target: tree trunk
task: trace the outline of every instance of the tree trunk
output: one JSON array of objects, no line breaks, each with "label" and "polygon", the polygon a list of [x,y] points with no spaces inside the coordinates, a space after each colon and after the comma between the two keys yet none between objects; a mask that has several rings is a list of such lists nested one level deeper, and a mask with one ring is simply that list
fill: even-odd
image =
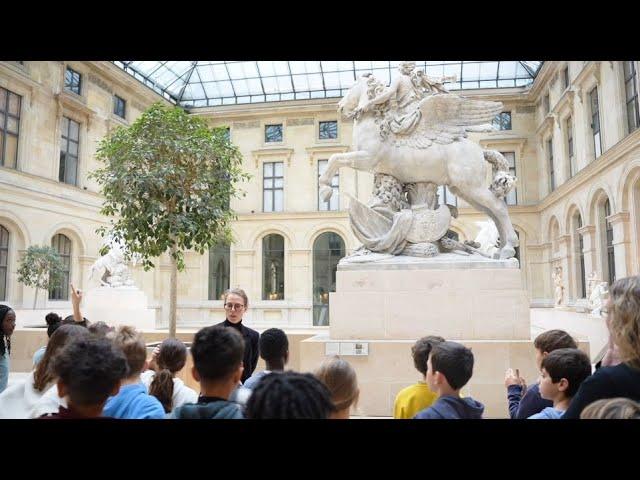
[{"label": "tree trunk", "polygon": [[37,302],[38,288],[39,287],[36,287],[34,300],[33,309],[34,310],[35,310]]},{"label": "tree trunk", "polygon": [[172,246],[170,250],[171,273],[170,276],[170,287],[169,310],[169,335],[172,339],[176,337],[176,321],[177,299],[177,262],[173,255],[176,251],[176,247]]}]

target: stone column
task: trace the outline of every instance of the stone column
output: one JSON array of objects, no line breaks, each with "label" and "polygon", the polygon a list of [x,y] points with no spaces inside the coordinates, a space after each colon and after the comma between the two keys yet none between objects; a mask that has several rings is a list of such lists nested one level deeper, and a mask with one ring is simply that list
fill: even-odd
[{"label": "stone column", "polygon": [[631,242],[630,219],[630,212],[620,212],[615,214],[611,215],[606,218],[613,228],[613,238],[614,254],[616,278],[623,278],[629,275],[631,270],[627,260],[632,258],[631,251],[632,246]]},{"label": "stone column", "polygon": [[527,244],[528,266],[529,264],[531,282],[529,284],[531,295],[531,306],[550,306],[551,290],[550,282],[551,280],[550,255],[551,249],[551,242],[535,245]]},{"label": "stone column", "polygon": [[593,225],[585,225],[577,230],[580,235],[582,235],[583,241],[583,247],[585,270],[586,277],[588,278],[591,272],[595,271],[601,279],[603,274],[600,270],[599,272],[596,256],[596,227]]}]

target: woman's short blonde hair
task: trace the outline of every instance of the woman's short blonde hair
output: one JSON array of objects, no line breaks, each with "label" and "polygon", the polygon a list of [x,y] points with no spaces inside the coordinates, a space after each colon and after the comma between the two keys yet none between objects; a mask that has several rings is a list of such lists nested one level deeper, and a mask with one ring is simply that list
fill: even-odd
[{"label": "woman's short blonde hair", "polygon": [[246,294],[244,290],[239,288],[231,288],[233,289],[228,289],[224,294],[224,302],[226,303],[227,296],[231,294],[236,295],[237,295],[243,298],[245,306],[245,308],[247,308],[249,303],[247,294]]},{"label": "woman's short blonde hair", "polygon": [[640,369],[640,275],[618,279],[612,286],[610,290],[611,305],[609,314],[612,339],[619,349],[622,361],[628,363],[634,367]]},{"label": "woman's short blonde hair", "polygon": [[627,398],[613,398],[597,400],[585,407],[581,413],[580,418],[583,419],[640,419],[640,403]]},{"label": "woman's short blonde hair", "polygon": [[333,356],[324,360],[320,366],[313,374],[327,387],[330,392],[332,401],[337,412],[343,410],[357,404],[359,394],[359,390],[356,373],[354,369],[347,361],[342,359],[338,356]]}]

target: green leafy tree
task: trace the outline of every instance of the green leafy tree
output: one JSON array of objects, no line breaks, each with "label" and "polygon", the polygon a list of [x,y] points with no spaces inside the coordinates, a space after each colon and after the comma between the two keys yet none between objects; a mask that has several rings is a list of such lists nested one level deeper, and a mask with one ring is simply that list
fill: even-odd
[{"label": "green leafy tree", "polygon": [[64,265],[61,258],[56,250],[49,246],[40,246],[34,245],[29,247],[24,255],[19,261],[18,276],[18,282],[30,287],[36,287],[33,308],[35,310],[39,289],[49,290],[60,286],[63,276]]},{"label": "green leafy tree", "polygon": [[235,217],[229,206],[230,197],[239,196],[238,183],[250,177],[241,170],[242,156],[237,148],[230,143],[225,128],[210,128],[203,118],[188,114],[179,107],[170,107],[157,103],[144,112],[130,127],[118,127],[100,142],[96,157],[106,165],[90,174],[101,186],[101,191],[105,198],[101,213],[114,218],[109,227],[102,227],[97,231],[103,236],[110,233],[127,244],[130,254],[139,254],[144,270],[155,267],[152,260],[168,251],[171,263],[169,314],[170,336],[175,337],[176,324],[177,272],[184,269],[184,251],[192,249],[203,255],[215,244],[232,242],[232,236],[229,223]]}]

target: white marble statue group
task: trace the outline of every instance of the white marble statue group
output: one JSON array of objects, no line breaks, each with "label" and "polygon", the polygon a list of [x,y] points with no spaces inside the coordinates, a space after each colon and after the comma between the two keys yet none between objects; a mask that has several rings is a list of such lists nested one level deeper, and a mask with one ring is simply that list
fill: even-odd
[{"label": "white marble statue group", "polygon": [[586,293],[587,293],[588,305],[591,310],[591,314],[599,316],[609,293],[608,290],[608,286],[607,282],[601,281],[598,277],[597,273],[595,271],[590,274],[588,279]]},{"label": "white marble statue group", "polygon": [[138,258],[134,255],[127,255],[127,247],[123,243],[112,236],[108,236],[103,244],[109,248],[108,253],[102,256],[91,266],[89,279],[94,278],[94,274],[99,279],[101,286],[114,288],[123,287],[134,287],[134,282],[127,264],[127,256],[131,256],[134,266]]},{"label": "white marble statue group", "polygon": [[[504,259],[513,258],[518,240],[507,211],[504,198],[513,187],[516,180],[509,172],[508,162],[499,152],[485,149],[467,138],[467,132],[492,130],[491,122],[502,110],[502,102],[473,100],[447,91],[442,84],[449,79],[430,79],[410,61],[399,64],[400,75],[387,88],[371,74],[361,76],[338,104],[338,111],[354,120],[352,151],[332,155],[320,180],[322,198],[327,201],[332,193],[331,180],[341,166],[374,173],[374,188],[372,200],[366,205],[351,197],[349,212],[351,227],[363,246],[360,252],[429,257],[442,252],[458,250]],[[489,216],[495,223],[499,237],[496,251],[488,255],[474,242],[459,243],[448,234],[451,219],[457,215],[457,208],[439,204],[438,186],[446,186],[449,190]],[[487,168],[491,166],[491,180],[487,186]]]}]

